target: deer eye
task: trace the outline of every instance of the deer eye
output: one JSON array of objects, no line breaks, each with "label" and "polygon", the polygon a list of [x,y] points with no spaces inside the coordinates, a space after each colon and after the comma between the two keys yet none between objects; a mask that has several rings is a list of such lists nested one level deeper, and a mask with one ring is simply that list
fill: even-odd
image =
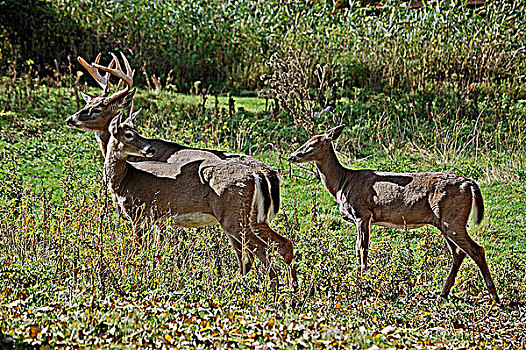
[{"label": "deer eye", "polygon": [[128,131],[124,133],[124,137],[127,139],[132,139],[133,137],[133,133],[129,131]]}]

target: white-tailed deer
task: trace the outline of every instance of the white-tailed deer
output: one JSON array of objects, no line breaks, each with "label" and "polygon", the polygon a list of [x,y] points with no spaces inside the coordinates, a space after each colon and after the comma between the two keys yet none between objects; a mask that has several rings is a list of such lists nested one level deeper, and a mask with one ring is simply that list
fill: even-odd
[{"label": "white-tailed deer", "polygon": [[199,158],[177,163],[145,162],[143,169],[138,169],[127,161],[127,156],[152,157],[156,151],[146,139],[140,136],[134,126],[134,121],[138,113],[130,112],[129,118],[122,122],[123,113],[119,112],[109,125],[110,137],[107,147],[104,166],[104,175],[116,203],[136,228],[144,221],[170,220],[174,225],[182,227],[198,227],[219,224],[227,234],[231,241],[242,242],[260,259],[269,272],[271,280],[276,283],[276,275],[267,258],[268,242],[276,241],[278,250],[290,270],[293,287],[297,286],[295,269],[291,265],[293,258],[292,243],[288,239],[277,234],[266,223],[264,186],[265,182],[263,176],[251,167],[235,161],[212,160]]},{"label": "white-tailed deer", "polygon": [[[213,150],[191,148],[172,142],[156,139],[143,139],[157,151],[149,159],[132,154],[127,155],[127,172],[145,174],[156,179],[178,179],[178,183],[182,188],[171,190],[172,199],[168,200],[168,192],[163,197],[164,204],[173,201],[180,201],[183,196],[188,200],[180,202],[182,212],[172,212],[171,216],[179,216],[175,223],[184,227],[196,227],[220,223],[223,227],[235,231],[233,227],[240,224],[246,225],[251,216],[246,212],[245,203],[255,201],[257,208],[256,221],[252,222],[251,231],[246,232],[247,237],[253,235],[254,231],[259,235],[249,239],[253,247],[256,239],[267,244],[271,241],[276,242],[285,262],[290,266],[293,257],[292,242],[273,231],[265,221],[277,215],[280,200],[279,189],[280,183],[278,173],[267,165],[248,156]],[[118,60],[114,55],[109,67],[99,65],[100,53],[94,63],[90,65],[79,56],[79,61],[105,91],[98,97],[82,94],[87,103],[85,107],[67,119],[66,124],[71,127],[95,132],[102,153],[106,156],[111,134],[109,128],[111,122],[121,109],[129,107],[135,91],[131,89],[133,82],[133,73],[126,58],[122,54],[127,73],[123,73]],[[206,187],[221,198],[213,203],[215,213],[223,212],[220,218],[226,218],[227,211],[232,216],[234,211],[240,210],[237,215],[249,215],[237,223],[230,223],[207,212],[193,212],[194,205],[189,204],[209,201],[209,192],[198,191]],[[243,258],[243,247],[237,231],[233,235],[227,230],[230,241],[236,252],[241,273],[246,273],[251,269],[252,255],[248,250],[249,261]],[[127,85],[120,91],[120,84],[117,92],[109,96],[110,75],[114,75]],[[222,193],[236,191],[248,197],[232,197],[237,201],[227,202]],[[148,188],[135,188],[145,204],[149,199],[144,193]],[[250,183],[245,183],[246,179],[240,176],[248,172],[252,173]],[[207,167],[200,173],[189,173],[197,169],[199,164]],[[142,234],[138,225],[134,225],[135,234],[140,238]],[[291,268],[293,285],[297,286],[295,270]],[[252,186],[251,190],[238,191],[239,186]],[[107,73],[104,78],[98,73],[99,69]],[[151,214],[143,209],[142,214],[146,217]],[[136,222],[141,219],[137,215],[132,221]],[[117,195],[113,192],[114,200],[118,203]],[[182,177],[188,177],[187,183],[182,181]],[[182,213],[188,211],[185,221]],[[260,258],[262,253],[256,252]],[[130,215],[128,207],[126,213]]]},{"label": "white-tailed deer", "polygon": [[[132,89],[134,72],[131,68],[125,56],[121,53],[126,70],[126,75],[122,70],[118,58],[112,54],[113,59],[107,67],[99,64],[101,53],[96,57],[95,62],[90,65],[82,58],[78,56],[78,61],[90,74],[104,90],[100,96],[93,96],[80,91],[87,105],[66,119],[66,125],[73,128],[94,132],[101,151],[105,155],[107,146],[110,136],[108,129],[110,123],[119,110],[128,108],[133,99],[136,89]],[[173,163],[177,163],[184,159],[193,159],[197,157],[205,159],[226,160],[234,160],[253,167],[262,173],[268,184],[270,195],[270,206],[268,216],[270,220],[276,216],[279,210],[280,200],[280,181],[278,173],[271,167],[249,156],[216,150],[200,149],[188,147],[174,142],[160,139],[148,139],[149,143],[156,149],[155,155],[149,159],[133,156],[128,157],[128,161],[134,162],[137,168],[143,166],[138,162],[149,161],[155,161]],[[119,85],[124,82],[126,87],[110,95],[110,75],[115,75],[119,80]],[[106,72],[105,77],[99,73],[99,69]]]},{"label": "white-tailed deer", "polygon": [[358,234],[356,248],[358,263],[362,272],[366,269],[371,225],[405,229],[412,229],[432,224],[442,232],[452,253],[453,259],[451,270],[440,295],[447,298],[466,253],[476,262],[480,269],[491,298],[498,302],[499,300],[486,260],[484,248],[472,240],[466,230],[469,215],[472,211],[475,223],[480,223],[484,213],[483,201],[479,187],[473,180],[466,177],[447,172],[425,173],[393,173],[368,170],[352,170],[344,167],[339,163],[331,142],[339,137],[345,125],[341,125],[328,131],[324,134],[313,137],[291,154],[289,160],[294,163],[315,162],[322,181],[328,190],[335,198],[339,206],[340,213],[345,220],[355,223]]}]

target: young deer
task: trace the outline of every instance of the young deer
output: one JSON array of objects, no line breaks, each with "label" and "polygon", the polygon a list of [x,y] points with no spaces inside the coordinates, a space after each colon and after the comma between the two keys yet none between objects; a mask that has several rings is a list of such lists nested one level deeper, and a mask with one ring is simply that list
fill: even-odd
[{"label": "young deer", "polygon": [[[276,171],[267,165],[248,156],[212,150],[190,148],[176,143],[157,139],[143,139],[157,151],[148,158],[140,157],[135,154],[128,154],[126,168],[128,174],[145,173],[154,178],[181,178],[181,173],[188,177],[187,169],[194,168],[197,164],[212,165],[202,171],[210,182],[208,185],[219,194],[228,191],[233,191],[239,186],[257,186],[257,196],[249,191],[237,191],[244,194],[246,198],[236,198],[242,203],[256,201],[257,209],[256,219],[252,224],[251,236],[254,230],[260,237],[252,237],[251,241],[263,242],[267,244],[269,240],[276,242],[287,264],[290,265],[293,255],[292,242],[269,228],[265,220],[274,218],[279,209],[279,177]],[[95,97],[82,93],[87,105],[65,121],[69,127],[95,132],[102,153],[106,156],[111,135],[110,130],[110,122],[114,120],[120,109],[127,108],[132,101],[135,90],[131,90],[133,83],[133,73],[126,58],[122,54],[127,73],[123,73],[118,60],[115,56],[108,67],[98,65],[100,54],[91,66],[79,57],[79,61],[88,71],[104,90],[102,95]],[[184,210],[191,211],[184,221],[180,214],[176,224],[185,227],[196,227],[220,223],[225,227],[237,224],[220,221],[209,215],[194,215],[192,205]],[[194,186],[189,182],[184,185],[182,181],[178,181],[184,191],[179,193],[171,191],[172,200],[179,200],[182,196],[189,201],[182,201],[180,205],[208,200],[200,191],[192,192],[193,187],[200,187],[202,180],[193,175],[192,179],[197,181]],[[253,259],[252,252],[248,251],[248,262],[243,257],[244,248],[238,234],[227,234],[236,253],[240,272],[244,274],[250,270]],[[109,97],[110,83],[109,78],[114,75],[127,85]],[[228,205],[224,208],[214,208],[218,212],[238,209],[245,204],[218,201],[215,205]],[[124,213],[135,223],[151,214],[143,209],[140,216],[136,209],[130,217],[129,207]],[[250,184],[244,183],[245,179],[240,179],[241,173],[251,172],[253,178]],[[139,225],[134,225],[135,236],[141,241],[142,233]],[[127,185],[131,192],[135,189],[140,193],[139,197],[145,199],[144,190]],[[293,285],[297,286],[295,272],[292,268]],[[113,191],[114,202],[119,203],[117,192]],[[104,78],[98,73],[99,69],[107,73]],[[245,217],[242,221],[246,223],[249,218]],[[129,180],[125,179],[121,187]],[[164,200],[168,201],[165,194]]]},{"label": "young deer", "polygon": [[362,272],[367,268],[370,226],[375,225],[394,228],[409,229],[432,225],[439,229],[444,236],[453,256],[452,267],[441,293],[441,297],[447,297],[463,260],[467,254],[475,261],[481,271],[491,298],[498,303],[499,299],[486,261],[484,248],[472,240],[465,229],[471,211],[477,224],[481,222],[483,215],[483,200],[478,185],[471,179],[448,172],[426,173],[393,173],[368,170],[353,170],[345,168],[339,163],[331,142],[339,137],[345,125],[341,125],[328,131],[324,134],[313,137],[291,154],[289,161],[296,163],[315,162],[322,181],[328,190],[336,199],[341,214],[344,219],[355,223],[358,235],[356,245],[357,260]]},{"label": "young deer", "polygon": [[289,268],[293,286],[297,288],[297,280],[295,270],[291,264],[293,259],[292,243],[272,230],[266,222],[265,209],[268,209],[263,189],[266,183],[260,173],[242,163],[231,161],[204,159],[193,159],[186,162],[175,163],[145,162],[144,169],[138,169],[127,161],[128,156],[153,157],[156,150],[135,129],[134,122],[138,113],[131,112],[126,120],[122,121],[123,113],[119,112],[109,125],[110,138],[107,147],[104,166],[104,176],[118,206],[136,228],[144,221],[170,220],[174,225],[182,227],[197,227],[220,224],[232,242],[245,242],[249,250],[255,254],[269,271],[270,279],[276,284],[276,274],[267,257],[268,242],[273,241],[277,243],[278,250]]}]

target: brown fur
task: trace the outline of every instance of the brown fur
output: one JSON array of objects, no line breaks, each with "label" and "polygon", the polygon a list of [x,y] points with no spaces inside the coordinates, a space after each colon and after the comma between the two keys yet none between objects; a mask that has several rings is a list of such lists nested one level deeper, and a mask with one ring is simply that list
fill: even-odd
[{"label": "brown fur", "polygon": [[336,198],[342,217],[356,225],[358,234],[356,247],[357,259],[362,272],[367,268],[370,226],[374,225],[410,229],[432,224],[442,232],[453,254],[453,266],[440,296],[446,297],[449,293],[461,263],[466,254],[470,255],[480,268],[490,295],[495,300],[499,299],[487,265],[484,249],[471,239],[466,230],[467,222],[473,205],[476,210],[476,221],[480,222],[483,215],[483,201],[478,185],[471,179],[448,172],[426,173],[393,173],[368,170],[352,170],[344,167],[339,163],[331,143],[342,133],[343,126],[339,126],[321,135],[314,136],[289,157],[291,162],[315,162],[322,181],[328,190]]},{"label": "brown fur", "polygon": [[264,263],[274,284],[277,277],[267,258],[266,253],[270,240],[276,242],[285,262],[289,265],[293,277],[292,284],[296,287],[297,281],[294,269],[291,265],[293,258],[292,243],[272,230],[265,222],[266,216],[261,217],[260,201],[264,204],[265,198],[258,199],[258,189],[264,188],[257,183],[263,178],[250,164],[244,164],[236,159],[224,160],[201,158],[180,159],[179,163],[145,162],[134,164],[126,162],[129,155],[141,155],[141,151],[151,146],[147,139],[142,138],[133,128],[134,140],[126,139],[123,135],[133,127],[128,121],[117,126],[118,121],[116,117],[109,128],[111,135],[107,148],[104,169],[105,177],[116,204],[132,222],[136,235],[140,242],[142,235],[141,228],[145,220],[149,222],[155,222],[159,220],[171,220],[174,225],[185,227],[198,227],[212,225],[219,223],[228,236],[237,253],[241,272],[246,273],[251,268],[245,264],[242,254],[245,250],[254,254]]}]

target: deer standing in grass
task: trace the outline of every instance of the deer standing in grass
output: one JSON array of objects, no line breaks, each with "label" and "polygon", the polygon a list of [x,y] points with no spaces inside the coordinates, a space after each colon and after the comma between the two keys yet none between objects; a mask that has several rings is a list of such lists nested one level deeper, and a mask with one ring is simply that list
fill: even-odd
[{"label": "deer standing in grass", "polygon": [[483,217],[484,208],[483,201],[479,187],[473,180],[466,177],[447,172],[423,173],[393,173],[368,170],[352,170],[344,167],[339,163],[331,142],[337,139],[342,132],[344,124],[328,131],[324,134],[313,137],[290,155],[289,160],[294,163],[315,162],[322,181],[327,189],[336,198],[342,218],[357,225],[356,253],[361,272],[367,268],[367,263],[370,229],[373,225],[404,229],[418,228],[427,225],[433,225],[443,234],[452,253],[453,259],[451,270],[440,295],[444,298],[448,296],[462,262],[467,254],[474,260],[480,269],[490,295],[493,300],[500,302],[486,261],[484,248],[472,240],[466,230],[469,214],[473,212],[474,222],[479,224]]},{"label": "deer standing in grass", "polygon": [[[160,219],[170,215],[175,225],[183,227],[197,227],[220,224],[225,231],[236,253],[241,274],[246,274],[251,268],[254,253],[266,266],[270,266],[265,251],[270,241],[274,241],[290,270],[293,286],[297,287],[296,270],[292,267],[293,249],[291,241],[272,230],[265,220],[273,218],[279,209],[279,177],[276,171],[267,165],[248,156],[213,150],[197,149],[164,140],[140,138],[156,151],[147,158],[136,152],[122,154],[113,151],[112,159],[123,156],[116,169],[105,167],[109,175],[119,168],[126,174],[117,186],[113,175],[112,195],[116,204],[132,222],[136,236],[141,242],[142,232],[140,222],[146,219]],[[99,66],[100,53],[91,65],[79,57],[80,62],[105,91],[99,97],[82,93],[87,105],[65,121],[69,127],[96,132],[97,141],[107,162],[111,136],[110,124],[122,109],[127,108],[132,101],[135,90],[131,88],[133,84],[133,73],[126,58],[122,55],[127,74],[122,71],[118,59],[114,56],[109,66]],[[111,74],[120,79],[118,91],[109,96]],[[147,178],[155,185],[142,187],[135,184],[137,178]],[[133,119],[128,118],[128,122],[122,124],[134,135]],[[248,252],[243,247],[243,234],[248,247]],[[271,278],[275,279],[275,272],[270,269]],[[104,77],[100,75],[99,69],[107,73]],[[123,81],[127,86],[123,89],[119,89]],[[116,191],[125,188],[125,192]],[[248,256],[244,258],[245,250]]]}]

